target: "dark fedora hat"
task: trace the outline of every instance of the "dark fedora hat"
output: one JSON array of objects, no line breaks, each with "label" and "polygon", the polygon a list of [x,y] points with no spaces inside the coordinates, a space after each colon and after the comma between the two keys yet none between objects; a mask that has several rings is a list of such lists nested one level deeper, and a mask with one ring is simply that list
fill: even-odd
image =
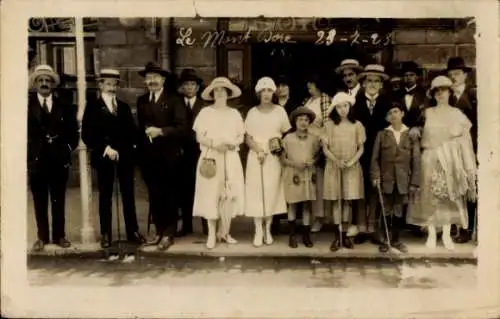
[{"label": "dark fedora hat", "polygon": [[168,77],[170,76],[170,72],[162,68],[157,64],[153,62],[148,62],[150,63],[147,63],[144,69],[144,70],[139,71],[139,74],[144,77],[147,73],[154,73],[159,74],[167,78]]},{"label": "dark fedora hat", "polygon": [[462,70],[465,72],[470,72],[472,69],[466,66],[464,61],[463,58],[459,57],[453,57],[448,60],[446,71],[447,72],[451,70]]},{"label": "dark fedora hat", "polygon": [[416,62],[412,61],[405,61],[401,63],[401,71],[400,69],[401,75],[403,75],[407,72],[412,72],[420,76],[421,74],[422,76],[422,70]]},{"label": "dark fedora hat", "polygon": [[275,82],[277,86],[281,85],[285,85],[289,86],[290,85],[290,81],[289,77],[283,74],[277,76]]},{"label": "dark fedora hat", "polygon": [[195,70],[191,68],[185,68],[187,69],[183,69],[180,75],[179,79],[179,83],[181,84],[184,82],[193,81],[200,85],[204,81],[199,77],[198,77]]}]

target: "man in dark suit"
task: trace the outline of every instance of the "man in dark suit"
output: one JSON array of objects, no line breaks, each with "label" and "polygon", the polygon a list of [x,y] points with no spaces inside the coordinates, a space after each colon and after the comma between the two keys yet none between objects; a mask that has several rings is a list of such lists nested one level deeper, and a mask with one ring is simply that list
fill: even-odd
[{"label": "man in dark suit", "polygon": [[358,203],[353,215],[356,215],[356,223],[359,233],[354,240],[356,244],[364,243],[369,238],[374,245],[379,243],[376,234],[378,200],[377,193],[370,181],[370,167],[373,148],[377,134],[381,130],[388,126],[388,122],[386,120],[387,108],[390,104],[390,98],[386,95],[382,94],[383,84],[390,77],[385,73],[385,69],[382,65],[372,64],[365,67],[363,72],[359,74],[359,78],[362,83],[363,93],[356,98],[356,102],[353,108],[353,112],[354,118],[362,123],[365,128],[366,134],[366,140],[364,146],[364,151],[360,161],[363,170],[365,187],[365,200]]},{"label": "man in dark suit", "polygon": [[403,119],[403,123],[410,128],[414,127],[419,119],[427,99],[425,89],[419,85],[418,81],[422,74],[422,71],[418,64],[412,61],[406,61],[402,63],[401,72],[403,79],[403,87],[399,93],[397,100],[406,108],[405,115]]},{"label": "man in dark suit", "polygon": [[148,63],[144,69],[138,73],[144,77],[148,92],[137,99],[137,111],[140,139],[140,152],[142,172],[148,191],[150,210],[156,230],[156,235],[148,244],[157,245],[159,250],[165,250],[174,244],[174,238],[177,226],[179,201],[179,180],[183,177],[180,173],[183,143],[188,132],[188,120],[187,109],[178,95],[168,94],[164,89],[165,80],[170,73],[154,63]]},{"label": "man in dark suit", "polygon": [[[387,118],[391,124],[383,130],[379,131],[375,141],[371,162],[371,178],[374,187],[380,186],[384,197],[385,214],[391,234],[390,242],[391,246],[403,252],[407,252],[407,248],[399,239],[399,234],[404,224],[403,214],[403,210],[405,199],[410,193],[415,193],[419,186],[420,170],[420,146],[418,140],[410,138],[409,133],[409,128],[403,124],[404,113],[406,108],[398,102],[393,102],[388,109]],[[379,247],[379,251],[383,253],[387,252],[390,248],[386,240]]]},{"label": "man in dark suit", "polygon": [[100,71],[99,83],[100,95],[98,99],[87,104],[82,123],[82,139],[89,148],[91,155],[91,163],[97,174],[99,194],[99,209],[101,240],[101,248],[107,248],[111,246],[112,236],[112,201],[115,178],[118,178],[122,200],[127,239],[136,244],[141,244],[145,242],[144,237],[140,234],[137,220],[134,190],[134,170],[136,162],[135,154],[138,141],[138,131],[130,108],[127,104],[116,97],[120,76],[119,71],[112,69],[104,69]]},{"label": "man in dark suit", "polygon": [[41,251],[50,241],[49,235],[48,200],[50,196],[52,211],[52,242],[64,248],[72,246],[65,236],[65,206],[66,190],[72,151],[77,147],[79,138],[76,110],[70,101],[64,101],[53,94],[53,90],[60,82],[60,78],[49,65],[38,65],[30,76],[30,84],[36,88],[36,94],[30,96],[28,104],[28,143],[27,147],[28,155],[27,159],[29,180],[34,202],[38,238],[33,246],[33,251]]},{"label": "man in dark suit", "polygon": [[[187,127],[189,132],[186,136],[186,139],[183,148],[182,175],[181,181],[182,185],[181,200],[182,228],[177,236],[183,236],[193,233],[193,228],[192,219],[196,177],[196,170],[198,161],[200,154],[200,147],[196,139],[196,135],[192,128],[195,120],[202,108],[206,105],[203,100],[199,97],[199,92],[203,81],[197,75],[194,69],[185,69],[181,72],[180,79],[180,91],[183,96],[183,100],[187,113]],[[202,219],[203,232],[207,233],[207,227],[206,220]]]},{"label": "man in dark suit", "polygon": [[[453,82],[453,87],[454,95],[450,98],[452,106],[459,108],[468,118],[472,122],[471,135],[474,151],[477,155],[477,127],[478,123],[477,118],[477,102],[476,89],[471,85],[466,82],[468,73],[470,73],[472,69],[466,66],[464,60],[460,57],[453,57],[448,60],[446,72]],[[469,221],[468,229],[460,229],[454,242],[461,243],[467,243],[471,238],[473,232],[477,210],[477,203],[469,202],[468,205],[468,211]]]}]

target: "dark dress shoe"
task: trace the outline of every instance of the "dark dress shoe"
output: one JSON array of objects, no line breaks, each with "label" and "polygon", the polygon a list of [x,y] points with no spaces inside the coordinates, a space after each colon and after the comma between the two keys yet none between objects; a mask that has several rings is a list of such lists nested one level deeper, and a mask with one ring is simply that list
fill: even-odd
[{"label": "dark dress shoe", "polygon": [[146,242],[147,247],[148,246],[151,246],[158,245],[162,239],[163,236],[157,234],[157,235],[153,236],[155,237],[151,239]]},{"label": "dark dress shoe", "polygon": [[168,236],[164,236],[166,237],[163,237],[158,245],[158,250],[163,251],[167,250],[174,244],[174,240],[173,237]]},{"label": "dark dress shoe", "polygon": [[345,248],[349,249],[353,249],[354,247],[354,245],[350,238],[343,234],[342,242],[342,246]]},{"label": "dark dress shoe", "polygon": [[397,242],[392,243],[391,241],[391,246],[403,253],[407,253],[408,251],[407,246],[402,243],[398,241],[399,242]]},{"label": "dark dress shoe", "polygon": [[362,233],[359,234],[354,237],[354,242],[356,245],[360,245],[366,242],[367,240],[367,235]]},{"label": "dark dress shoe", "polygon": [[111,245],[111,240],[109,235],[103,234],[101,238],[100,244],[102,249],[109,248]]},{"label": "dark dress shoe", "polygon": [[129,236],[128,236],[127,240],[132,243],[134,244],[141,245],[147,242],[143,235],[138,232],[134,232],[134,233]]},{"label": "dark dress shoe", "polygon": [[384,243],[380,245],[379,246],[378,248],[380,253],[386,253],[388,252],[390,247],[385,243]]},{"label": "dark dress shoe", "polygon": [[67,239],[64,238],[62,238],[57,241],[54,243],[60,247],[64,248],[68,248],[72,245],[71,244]]},{"label": "dark dress shoe", "polygon": [[454,237],[454,242],[458,244],[464,244],[470,241],[471,237],[467,231],[463,230],[461,230],[459,236],[458,235],[455,239]]},{"label": "dark dress shoe", "polygon": [[340,243],[338,239],[334,239],[331,244],[329,248],[331,252],[335,252],[339,250]]},{"label": "dark dress shoe", "polygon": [[297,248],[298,246],[297,240],[295,236],[296,235],[290,235],[289,238],[289,247],[293,248]]},{"label": "dark dress shoe", "polygon": [[34,244],[33,245],[32,250],[35,252],[40,252],[44,250],[45,244],[42,240],[36,240]]}]

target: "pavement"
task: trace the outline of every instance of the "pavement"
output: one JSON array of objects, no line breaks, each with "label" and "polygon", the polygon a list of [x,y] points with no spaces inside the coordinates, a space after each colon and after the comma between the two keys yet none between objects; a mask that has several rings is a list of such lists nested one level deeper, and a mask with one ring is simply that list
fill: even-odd
[{"label": "pavement", "polygon": [[103,259],[96,260],[72,258],[39,257],[28,259],[28,279],[30,284],[36,286],[102,286],[107,287],[131,285],[135,287],[141,286],[226,287],[243,286],[247,288],[257,287],[262,288],[298,287],[309,288],[409,288],[423,289],[438,288],[476,288],[476,264],[470,260],[441,261],[427,260],[409,260],[389,261],[333,259],[301,257],[230,257],[172,256],[168,258],[155,258],[151,259],[142,257],[130,262],[110,261]]},{"label": "pavement", "polygon": [[[195,234],[185,237],[176,239],[176,244],[165,252],[157,252],[154,247],[140,248],[138,252],[141,256],[165,256],[180,255],[225,257],[230,256],[273,256],[280,257],[298,256],[335,258],[339,257],[358,258],[419,259],[423,258],[444,259],[475,259],[473,253],[475,246],[471,244],[456,245],[455,251],[449,251],[440,245],[434,250],[429,250],[425,247],[423,238],[416,238],[407,234],[403,234],[403,240],[408,247],[409,252],[405,255],[395,252],[383,255],[379,253],[377,247],[368,243],[357,246],[352,250],[343,249],[335,253],[328,251],[332,236],[326,232],[314,234],[315,247],[307,248],[302,245],[295,249],[288,248],[288,239],[286,235],[275,236],[275,244],[258,248],[252,247],[253,233],[253,223],[251,219],[243,217],[237,217],[232,224],[232,235],[240,242],[236,245],[220,244],[214,249],[209,251],[205,246],[205,238],[201,233],[201,219],[195,217],[194,222]],[[97,203],[98,195],[97,190],[93,191],[91,203],[91,220],[93,225],[96,242],[92,244],[82,244],[81,235],[82,224],[80,194],[80,188],[69,188],[67,192],[66,207],[66,229],[67,237],[72,243],[72,248],[65,249],[52,245],[47,245],[44,252],[36,253],[29,252],[30,255],[38,255],[59,256],[66,255],[99,258],[104,254],[97,241],[99,237],[99,223]],[[148,205],[146,189],[138,173],[136,180],[136,204],[138,221],[140,230],[143,234],[147,234],[147,223]],[[28,250],[36,239],[36,226],[32,200],[30,192],[28,198]],[[113,238],[117,240],[116,218],[114,214],[113,219]],[[121,238],[124,239],[124,228],[123,215],[120,215],[121,233]],[[286,225],[282,225],[285,231]]]}]

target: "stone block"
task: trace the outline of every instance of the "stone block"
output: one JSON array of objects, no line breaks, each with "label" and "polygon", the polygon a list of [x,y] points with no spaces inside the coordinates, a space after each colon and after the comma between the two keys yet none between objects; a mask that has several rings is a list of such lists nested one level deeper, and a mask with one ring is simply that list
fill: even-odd
[{"label": "stone block", "polygon": [[134,113],[135,113],[137,98],[140,96],[145,93],[145,89],[137,88],[124,88],[126,89],[121,89],[118,93],[119,98],[128,104],[131,108],[133,112]]},{"label": "stone block", "polygon": [[468,28],[465,28],[458,30],[457,35],[457,43],[461,44],[468,43],[475,43],[474,35],[476,31],[475,28],[471,27],[466,27]]},{"label": "stone block", "polygon": [[186,28],[190,27],[194,29],[193,30],[197,29],[202,30],[216,30],[217,28],[217,18],[202,18],[204,19],[188,18],[190,17],[184,18],[175,18],[174,19],[173,23],[175,27],[182,27]]},{"label": "stone block", "polygon": [[151,43],[151,42],[146,36],[145,31],[141,30],[127,30],[126,33],[126,40],[127,44],[134,44],[132,45],[139,44],[144,44]]},{"label": "stone block", "polygon": [[147,62],[154,61],[156,57],[156,47],[152,46],[144,45],[139,46],[127,46],[123,47],[119,46],[102,47],[100,50],[101,59],[100,60],[101,65],[112,65],[116,67],[134,66],[143,67]]},{"label": "stone block", "polygon": [[119,45],[123,45],[127,43],[126,34],[127,33],[123,30],[102,30],[104,31],[99,31],[96,36],[96,43],[98,46]]},{"label": "stone block", "polygon": [[397,44],[414,44],[425,43],[426,37],[426,30],[424,29],[420,29],[416,30],[395,30],[394,33],[394,43]]},{"label": "stone block", "polygon": [[444,46],[438,46],[416,45],[400,45],[395,47],[394,52],[394,60],[401,61],[412,60],[423,66],[426,65],[433,65],[446,64],[448,58],[454,55],[454,45]]},{"label": "stone block", "polygon": [[476,49],[475,45],[462,45],[458,47],[458,55],[463,58],[467,66],[474,67],[476,64]]},{"label": "stone block", "polygon": [[435,43],[442,44],[450,44],[455,43],[456,39],[456,37],[455,33],[451,31],[441,30],[427,30],[426,33],[426,42],[431,44]]},{"label": "stone block", "polygon": [[144,68],[140,67],[135,67],[133,68],[128,68],[126,72],[128,74],[127,87],[130,88],[141,88],[145,87],[144,80],[144,79],[138,72]]},{"label": "stone block", "polygon": [[182,67],[187,67],[210,66],[215,66],[216,62],[216,49],[206,48],[208,49],[189,47],[182,47],[177,50],[176,54],[176,58],[175,65]]}]

